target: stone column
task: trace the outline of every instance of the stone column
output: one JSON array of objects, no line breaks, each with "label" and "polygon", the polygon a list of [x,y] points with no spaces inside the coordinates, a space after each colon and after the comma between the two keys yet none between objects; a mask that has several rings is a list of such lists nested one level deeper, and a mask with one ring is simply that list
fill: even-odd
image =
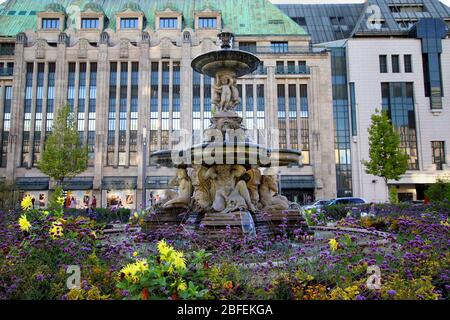
[{"label": "stone column", "polygon": [[6,91],[6,86],[3,84],[1,84],[0,87],[0,148],[2,148],[3,138],[4,116],[4,103]]},{"label": "stone column", "polygon": [[119,160],[119,136],[120,114],[120,98],[121,76],[121,62],[117,60],[117,71],[116,80],[117,78],[116,87],[116,93],[115,106],[116,114],[115,112],[116,118],[115,138],[114,157],[114,167],[118,168]]},{"label": "stone column", "polygon": [[161,150],[162,146],[161,139],[162,141],[162,131],[161,133],[162,127],[162,62],[163,61],[159,60],[158,75],[158,150]]},{"label": "stone column", "polygon": [[56,114],[57,110],[67,102],[68,78],[68,64],[66,56],[66,52],[67,46],[66,42],[62,41],[58,43],[57,52],[58,52],[57,57],[55,71],[55,85],[54,114]]},{"label": "stone column", "polygon": [[[148,156],[144,159],[143,131],[146,127],[147,137],[147,152],[149,149],[150,125],[149,119],[150,117],[150,96],[151,92],[150,81],[150,57],[149,50],[150,42],[142,40],[139,59],[139,71],[138,110],[138,144],[137,148],[138,152],[138,170],[137,189],[142,191],[143,188],[146,182],[146,178],[142,174],[144,165],[148,166]],[[142,192],[137,192],[137,203],[142,202]]]},{"label": "stone column", "polygon": [[97,191],[98,198],[97,196],[99,206],[101,206],[101,187],[103,171],[103,167],[107,162],[107,157],[106,146],[107,140],[108,120],[109,116],[108,112],[109,92],[109,73],[108,50],[108,44],[100,44],[97,63],[97,82],[96,115],[96,132],[94,174],[93,189]]},{"label": "stone column", "polygon": [[23,122],[23,107],[25,95],[26,66],[26,62],[24,58],[24,52],[27,42],[26,34],[19,34],[16,39],[14,67],[13,84],[12,86],[13,90],[13,94],[11,106],[11,127],[8,144],[8,150],[7,171],[6,176],[9,181],[14,181],[16,172],[16,169],[20,164]]},{"label": "stone column", "polygon": [[192,107],[193,83],[193,71],[191,67],[191,42],[183,42],[182,47],[182,55],[180,69],[180,80],[181,84],[180,89],[180,128],[188,133],[190,133],[189,137],[182,137],[185,139],[191,138],[185,143],[190,143],[193,129],[192,124],[192,118],[193,111]]},{"label": "stone column", "polygon": [[172,149],[173,143],[172,145],[173,137],[173,60],[170,60],[169,65],[169,149]]},{"label": "stone column", "polygon": [[85,117],[84,130],[83,142],[86,146],[87,145],[88,141],[88,132],[89,116],[90,96],[90,77],[91,65],[89,61],[87,61],[86,64],[86,73],[85,94],[85,106],[84,119]]},{"label": "stone column", "polygon": [[[268,147],[278,147],[273,145],[273,134],[274,130],[278,130],[277,100],[277,82],[275,76],[275,66],[267,66],[267,73],[268,75],[266,85],[265,84],[266,90],[266,101],[265,106],[266,110],[265,115],[266,115],[266,119],[265,123],[267,132],[268,143]],[[278,136],[274,138],[278,141]]]},{"label": "stone column", "polygon": [[127,100],[126,111],[127,109],[126,115],[127,113],[126,122],[126,143],[125,147],[126,153],[125,167],[129,167],[130,161],[129,153],[130,141],[130,136],[131,114],[131,86],[132,66],[132,62],[128,60],[128,67],[127,88]]}]

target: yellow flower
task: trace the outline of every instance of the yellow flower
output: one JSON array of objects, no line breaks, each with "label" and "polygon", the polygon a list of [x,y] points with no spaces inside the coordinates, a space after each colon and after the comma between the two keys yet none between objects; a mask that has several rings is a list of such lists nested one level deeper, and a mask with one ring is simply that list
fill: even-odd
[{"label": "yellow flower", "polygon": [[138,253],[139,252],[134,251],[136,252],[133,252],[132,256],[133,254],[133,257],[137,257]]},{"label": "yellow flower", "polygon": [[125,279],[131,282],[135,283],[139,282],[139,278],[137,275],[138,269],[136,265],[137,264],[129,264],[122,268],[120,272],[120,273],[124,275]]},{"label": "yellow flower", "polygon": [[137,260],[135,264],[138,271],[142,273],[143,273],[148,270],[148,262],[144,259],[140,260]]},{"label": "yellow flower", "polygon": [[139,218],[139,215],[135,210],[134,214],[134,218],[137,219]]},{"label": "yellow flower", "polygon": [[176,269],[181,270],[185,270],[186,268],[186,264],[184,256],[183,258],[183,253],[178,251],[175,251],[173,255],[172,262]]},{"label": "yellow flower", "polygon": [[24,211],[26,211],[30,210],[33,206],[32,197],[28,195],[29,196],[24,197],[22,201],[21,202],[21,206]]},{"label": "yellow flower", "polygon": [[178,285],[177,290],[181,292],[186,290],[187,289],[187,285],[186,285],[185,281],[183,281]]},{"label": "yellow flower", "polygon": [[157,248],[161,256],[161,258],[164,262],[168,257],[173,251],[173,248],[166,243],[165,240],[158,241]]},{"label": "yellow flower", "polygon": [[329,242],[329,246],[331,251],[336,251],[338,248],[338,241],[337,243],[336,239],[330,239]]},{"label": "yellow flower", "polygon": [[49,211],[45,210],[41,212],[44,214],[42,215],[48,216],[49,215]]},{"label": "yellow flower", "polygon": [[53,222],[49,232],[50,236],[52,239],[56,239],[63,236],[63,227],[61,222],[57,221],[55,222]]},{"label": "yellow flower", "polygon": [[27,219],[26,215],[25,214],[20,217],[18,222],[21,230],[24,231],[29,232],[29,230],[31,226],[30,222]]},{"label": "yellow flower", "polygon": [[449,220],[447,219],[446,221],[442,221],[439,223],[443,226],[449,227],[450,225],[449,224]]}]

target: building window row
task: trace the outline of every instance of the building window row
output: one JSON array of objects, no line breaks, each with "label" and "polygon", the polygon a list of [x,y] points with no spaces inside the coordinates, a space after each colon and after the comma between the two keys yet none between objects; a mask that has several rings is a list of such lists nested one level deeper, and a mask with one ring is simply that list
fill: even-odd
[{"label": "building window row", "polygon": [[8,144],[9,134],[11,127],[11,111],[12,95],[13,89],[12,91],[12,86],[5,86],[0,88],[3,90],[4,99],[3,100],[3,110],[2,127],[0,149],[0,167],[4,168],[7,166]]},{"label": "building window row", "polygon": [[300,149],[302,152],[302,162],[307,165],[310,164],[310,150],[309,127],[309,111],[307,85],[303,84],[298,85],[296,84],[277,84],[277,113],[279,136],[278,140],[280,149],[292,148],[293,149]]},{"label": "building window row", "polygon": [[139,79],[139,66],[138,62],[110,62],[110,69],[109,94],[108,119],[107,154],[107,166],[122,166],[126,167],[131,166],[137,166],[138,159],[137,154],[138,111]]},{"label": "building window row", "polygon": [[159,150],[168,150],[178,143],[180,138],[181,120],[181,66],[179,61],[156,61],[151,63],[150,88],[150,140],[149,147],[151,152]]},{"label": "building window row", "polygon": [[[412,61],[412,55],[408,54],[404,55],[403,56],[403,67],[404,73],[411,73],[413,72]],[[400,55],[391,55],[391,69],[392,73],[400,73],[401,71],[400,60]],[[379,55],[379,65],[380,73],[389,73],[388,56],[386,55]]]}]

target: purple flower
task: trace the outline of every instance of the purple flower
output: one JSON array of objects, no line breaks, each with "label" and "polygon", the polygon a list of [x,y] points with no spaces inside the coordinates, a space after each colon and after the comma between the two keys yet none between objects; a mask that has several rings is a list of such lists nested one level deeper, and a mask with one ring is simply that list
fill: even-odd
[{"label": "purple flower", "polygon": [[391,289],[392,290],[387,291],[387,294],[392,296],[397,294],[397,292],[396,291]]}]

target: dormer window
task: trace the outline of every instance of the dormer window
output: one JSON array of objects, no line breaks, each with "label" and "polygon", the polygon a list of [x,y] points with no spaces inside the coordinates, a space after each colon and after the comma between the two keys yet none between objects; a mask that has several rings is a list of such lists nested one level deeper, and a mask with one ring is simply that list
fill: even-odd
[{"label": "dormer window", "polygon": [[99,27],[99,19],[97,18],[82,18],[81,21],[81,28],[84,29],[98,29]]},{"label": "dormer window", "polygon": [[160,20],[160,29],[178,29],[178,18],[174,17],[165,18],[161,17]]},{"label": "dormer window", "polygon": [[58,18],[42,18],[42,22],[41,27],[43,29],[56,29],[56,30],[60,29],[60,19]]},{"label": "dormer window", "polygon": [[199,22],[198,20],[199,28],[202,29],[216,29],[217,27],[217,18],[215,17],[199,17]]},{"label": "dormer window", "polygon": [[139,25],[139,19],[137,18],[121,18],[120,21],[120,28],[123,29],[138,29]]}]

